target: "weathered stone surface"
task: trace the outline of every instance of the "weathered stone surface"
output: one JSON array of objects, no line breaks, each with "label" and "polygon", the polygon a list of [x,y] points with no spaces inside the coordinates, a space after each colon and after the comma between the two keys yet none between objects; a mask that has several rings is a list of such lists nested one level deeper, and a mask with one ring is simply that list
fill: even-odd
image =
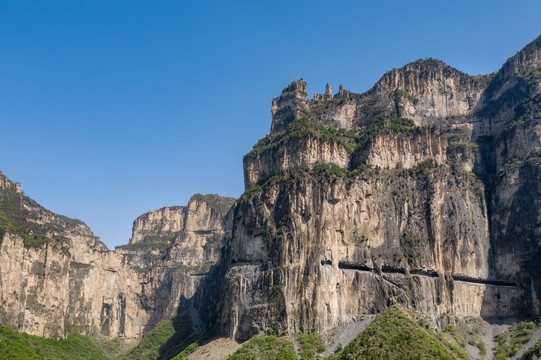
[{"label": "weathered stone surface", "polygon": [[244,168],[245,188],[248,189],[267,180],[274,175],[280,174],[293,169],[312,167],[317,164],[323,163],[335,165],[342,167],[348,167],[350,159],[350,155],[344,146],[336,142],[330,142],[315,138],[305,137],[287,139],[284,145],[271,148],[261,152],[256,151],[244,157]]},{"label": "weathered stone surface", "polygon": [[[283,328],[293,332],[312,328],[329,329],[357,315],[378,312],[391,302],[396,301],[434,315],[446,312],[462,316],[497,315],[488,308],[498,309],[500,315],[510,314],[516,308],[517,288],[512,286],[493,289],[490,283],[488,258],[490,247],[487,210],[482,182],[444,166],[426,170],[416,170],[414,177],[401,175],[402,170],[369,170],[354,179],[335,177],[308,171],[269,186],[249,199],[245,197],[239,204],[231,248],[231,262],[225,284],[227,305],[223,320],[225,333],[243,340],[279,321]],[[486,294],[495,291],[502,294],[498,300],[492,299],[485,304]],[[489,282],[480,284],[463,281],[470,278]]]},{"label": "weathered stone surface", "polygon": [[289,86],[285,88],[280,96],[274,99],[273,98],[271,111],[273,119],[271,130],[272,131],[278,130],[286,127],[288,123],[298,118],[301,118],[306,115],[309,110],[306,104],[307,97],[306,88],[306,82],[302,79],[292,82]]},{"label": "weathered stone surface", "polygon": [[[224,302],[221,313],[221,330],[228,335],[242,340],[271,327],[294,332],[315,328],[328,329],[364,314],[377,312],[394,301],[433,315],[480,316],[488,319],[512,314],[540,312],[541,204],[540,172],[541,130],[539,123],[541,111],[541,42],[540,37],[509,60],[495,76],[471,77],[435,60],[421,60],[389,72],[369,91],[360,95],[340,95],[331,100],[312,101],[297,95],[289,116],[285,109],[274,120],[268,140],[261,142],[244,158],[246,193],[240,200],[236,212],[231,245],[223,259],[229,261],[223,285]],[[422,128],[373,132],[373,125],[380,116],[411,118]],[[314,130],[305,131],[302,137],[279,137],[298,117],[305,117]],[[332,129],[344,128],[349,139],[339,138],[344,133],[323,131],[317,127]],[[344,170],[314,166],[321,163],[338,166]],[[286,92],[278,99],[286,102],[292,97]]]},{"label": "weathered stone surface", "polygon": [[[108,250],[82,222],[51,213],[23,195],[17,186],[4,176],[0,175],[1,188],[0,197],[2,224],[0,251],[0,321],[14,326],[22,331],[48,337],[64,337],[68,331],[79,331],[85,333],[101,333],[107,336],[131,338],[139,337],[143,326],[148,318],[146,311],[140,308],[140,296],[142,289],[136,272],[123,262],[122,257]],[[30,239],[39,230],[48,240],[38,246],[29,246],[20,234],[25,234]]]},{"label": "weathered stone surface", "polygon": [[[111,252],[92,233],[84,223],[55,214],[43,208],[21,193],[18,186],[0,174],[0,272],[0,322],[10,324],[21,331],[47,337],[63,337],[72,331],[131,339],[139,338],[161,319],[176,315],[179,308],[189,309],[191,300],[210,265],[217,261],[225,232],[232,225],[226,213],[234,200],[213,195],[194,195],[187,207],[164,208],[141,216],[134,223],[133,236],[130,244]],[[27,242],[37,231],[47,239],[31,247]]]},{"label": "weathered stone surface", "polygon": [[284,89],[282,95],[274,99],[272,109],[273,120],[270,131],[282,130],[293,120],[308,116],[321,125],[332,128],[356,129],[363,128],[380,116],[395,116],[413,119],[419,125],[450,125],[462,127],[470,133],[483,125],[470,116],[479,105],[486,87],[474,78],[455,69],[438,60],[431,59],[417,61],[398,69],[394,69],[385,74],[370,90],[362,94],[354,94],[341,88],[335,99],[331,96],[316,94],[314,100],[308,100],[306,96],[306,82],[302,79],[294,82]]},{"label": "weathered stone surface", "polygon": [[419,124],[433,124],[436,118],[443,119],[454,117],[469,116],[480,99],[484,89],[475,79],[449,66],[438,60],[428,59],[430,60],[420,60],[407,65],[400,69],[394,69],[385,74],[376,84],[372,90],[375,94],[397,92],[395,103],[397,110],[397,116],[411,118]]},{"label": "weathered stone surface", "polygon": [[[196,194],[186,207],[164,208],[141,216],[135,221],[131,243],[110,253],[83,223],[48,212],[23,195],[19,187],[0,174],[0,202],[24,214],[25,233],[4,219],[0,239],[0,320],[41,336],[62,336],[71,329],[135,339],[161,319],[188,309],[195,317],[221,333],[242,340],[269,328],[294,332],[315,329],[326,330],[397,303],[432,315],[479,316],[488,319],[521,313],[541,313],[541,281],[541,36],[507,61],[498,74],[472,77],[435,60],[421,60],[388,72],[366,93],[354,94],[341,87],[333,99],[330,88],[308,101],[305,80],[294,81],[273,101],[271,133],[243,158],[246,192],[234,207],[231,199]],[[33,236],[39,229],[49,240],[31,248],[27,244],[44,240]]]},{"label": "weathered stone surface", "polygon": [[442,164],[446,162],[447,140],[437,132],[421,128],[410,134],[390,132],[385,132],[371,139],[366,146],[352,154],[350,168],[356,168],[362,164],[384,168],[393,168],[397,167],[406,168],[412,168],[426,161],[429,161],[436,164]]}]

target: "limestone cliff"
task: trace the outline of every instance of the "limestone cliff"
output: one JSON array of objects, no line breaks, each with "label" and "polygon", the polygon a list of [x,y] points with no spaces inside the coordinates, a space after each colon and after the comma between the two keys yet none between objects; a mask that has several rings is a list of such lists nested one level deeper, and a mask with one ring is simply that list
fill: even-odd
[{"label": "limestone cliff", "polygon": [[150,311],[151,317],[147,325],[148,330],[159,320],[174,316],[180,311],[190,311],[194,317],[193,322],[200,322],[199,309],[193,298],[210,270],[220,258],[221,250],[225,244],[226,233],[231,230],[235,199],[211,195],[196,194],[189,201],[188,206],[176,207],[168,207],[144,214],[134,221],[132,238],[128,245],[117,247],[116,252],[123,254],[127,263],[134,267],[141,273],[142,293],[142,307]]},{"label": "limestone cliff", "polygon": [[307,99],[306,83],[303,79],[294,82],[284,89],[281,95],[272,101],[272,116],[271,133],[283,130],[293,121],[306,116],[319,125],[329,128],[352,130],[358,131],[380,116],[404,117],[414,120],[417,125],[449,125],[460,126],[469,132],[480,126],[471,116],[482,100],[486,85],[480,78],[467,75],[437,60],[427,59],[408,64],[399,69],[394,69],[385,74],[370,90],[362,94],[355,94],[342,88],[335,96],[317,97],[313,100]]},{"label": "limestone cliff", "polygon": [[234,200],[213,195],[195,195],[186,207],[165,208],[142,216],[135,221],[132,240],[129,245],[120,247],[114,252],[107,249],[84,223],[48,211],[23,194],[19,186],[0,173],[0,299],[0,322],[10,324],[22,331],[46,337],[64,337],[69,331],[133,339],[139,338],[163,318],[174,316],[179,308],[189,308],[191,298],[209,266],[218,259],[218,248],[223,247],[223,237],[231,222],[226,215]]},{"label": "limestone cliff", "polygon": [[374,313],[395,302],[435,315],[481,316],[487,319],[520,313],[539,313],[541,293],[540,271],[541,241],[539,223],[541,216],[540,140],[541,36],[507,61],[498,74],[472,77],[435,60],[421,60],[389,72],[363,95],[342,90],[333,97],[327,93],[308,100],[305,80],[295,81],[273,100],[271,133],[259,142],[244,159],[245,193],[237,205],[231,243],[223,259],[227,271],[222,283],[221,332],[242,340],[269,328],[294,332],[316,328],[324,330],[352,320],[361,314]]},{"label": "limestone cliff", "polygon": [[0,218],[1,222],[0,239],[0,322],[12,325],[25,332],[50,337],[63,337],[68,332],[99,333],[109,336],[132,338],[139,337],[148,317],[148,313],[140,307],[140,296],[142,289],[137,273],[128,265],[124,263],[122,257],[109,251],[92,233],[84,223],[55,214],[43,208],[22,193],[19,188],[0,173]]},{"label": "limestone cliff", "polygon": [[272,103],[272,131],[243,158],[246,191],[237,203],[214,195],[195,195],[185,207],[166,207],[135,219],[131,242],[110,253],[83,223],[48,212],[23,195],[19,186],[0,175],[0,284],[0,320],[44,336],[61,336],[72,329],[135,339],[162,318],[188,311],[194,323],[241,341],[270,328],[279,331],[325,330],[377,312],[395,302],[437,317],[444,313],[459,317],[480,316],[488,320],[512,314],[540,314],[541,284],[541,36],[507,61],[495,75],[469,76],[434,59],[420,60],[385,74],[369,91],[358,95],[342,88],[333,96],[330,86],[309,100],[304,79],[292,82]]}]

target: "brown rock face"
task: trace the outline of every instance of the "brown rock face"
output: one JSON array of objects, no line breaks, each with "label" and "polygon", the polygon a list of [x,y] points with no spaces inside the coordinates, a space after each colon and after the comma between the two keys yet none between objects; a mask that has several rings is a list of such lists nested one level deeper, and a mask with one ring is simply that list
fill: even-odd
[{"label": "brown rock face", "polygon": [[238,207],[231,248],[230,268],[225,281],[226,305],[222,321],[226,335],[244,339],[278,321],[281,328],[294,332],[314,328],[329,329],[354,319],[358,315],[378,312],[391,303],[397,302],[434,315],[449,313],[459,316],[492,316],[513,314],[518,300],[517,288],[512,280],[500,284],[490,273],[489,259],[490,241],[485,190],[482,182],[448,166],[421,165],[407,169],[368,169],[354,177],[337,176],[327,171],[304,170],[271,184],[251,197],[244,197]]},{"label": "brown rock face", "polygon": [[83,223],[48,212],[23,195],[14,183],[0,175],[0,320],[32,333],[59,337],[74,328],[86,333],[97,332],[110,336],[138,337],[162,318],[186,311],[223,334],[243,340],[268,329],[293,331],[326,330],[376,312],[396,302],[431,315],[478,316],[489,319],[521,313],[540,314],[541,282],[541,42],[540,37],[510,59],[496,75],[471,77],[435,60],[421,60],[389,72],[366,94],[354,94],[342,88],[333,98],[329,90],[308,101],[305,80],[294,81],[273,101],[271,133],[243,158],[246,192],[233,207],[233,200],[210,195],[195,195],[186,207],[164,208],[141,216],[135,221],[131,243],[110,253]]},{"label": "brown rock face", "polygon": [[288,123],[296,119],[304,116],[308,110],[306,103],[307,98],[306,87],[306,82],[302,79],[292,82],[289,86],[284,89],[281,95],[273,100],[271,110],[273,118],[273,122],[271,126],[271,131],[275,131],[286,127]]},{"label": "brown rock face", "polygon": [[[221,250],[225,244],[226,233],[231,230],[235,199],[221,197],[217,195],[206,195],[196,194],[190,200],[187,207],[165,208],[142,215],[134,223],[132,241],[127,245],[116,249],[124,255],[127,262],[141,271],[143,288],[142,299],[142,307],[150,310],[151,316],[146,329],[151,329],[155,323],[164,318],[172,317],[181,312],[188,311],[198,319],[206,315],[201,313],[204,301],[196,298],[197,293],[203,291],[199,288],[207,283],[206,278],[210,270],[220,258]],[[146,245],[133,241],[143,237]]]},{"label": "brown rock face", "polygon": [[399,96],[396,101],[397,115],[415,120],[419,124],[432,124],[435,118],[463,117],[470,114],[480,99],[484,89],[478,82],[471,77],[449,66],[438,60],[420,60],[407,65],[400,69],[394,69],[385,74],[376,84],[372,90],[376,93],[387,93],[396,92]]},{"label": "brown rock face", "polygon": [[223,235],[231,224],[225,214],[234,200],[213,195],[194,195],[187,207],[165,208],[142,216],[135,221],[132,242],[111,252],[92,233],[84,223],[52,213],[22,194],[16,185],[0,173],[0,278],[0,322],[9,324],[24,332],[47,337],[63,337],[73,331],[88,334],[99,334],[130,339],[139,338],[163,318],[176,315],[177,311],[191,307],[191,300],[207,270],[219,257],[218,248],[223,247]]},{"label": "brown rock face", "polygon": [[281,95],[273,100],[271,133],[285,129],[287,125],[296,119],[308,117],[320,125],[331,128],[342,128],[348,130],[357,130],[366,126],[379,116],[405,117],[414,120],[417,125],[449,125],[460,126],[469,132],[482,126],[470,117],[480,103],[485,87],[478,80],[451,67],[438,60],[431,59],[417,61],[398,69],[394,69],[385,74],[370,90],[362,94],[355,94],[341,88],[334,98],[328,94],[330,87],[326,89],[326,94],[315,94],[314,100],[308,100],[306,94],[306,82],[302,79],[294,82],[284,89]]},{"label": "brown rock face", "polygon": [[[313,100],[291,95],[300,88],[293,83],[274,103],[272,132],[244,158],[246,192],[237,205],[231,243],[223,260],[229,262],[223,284],[224,301],[221,312],[221,329],[224,334],[243,340],[270,327],[295,332],[316,328],[323,330],[351,321],[360,315],[377,312],[394,302],[434,315],[481,316],[487,319],[520,313],[539,313],[541,293],[541,229],[541,177],[541,129],[539,125],[541,110],[541,41],[537,39],[508,61],[496,76],[471,77],[435,60],[422,60],[388,72],[368,93],[358,95],[341,91],[333,100],[320,96]],[[394,117],[411,118],[411,123]]]},{"label": "brown rock face", "polygon": [[99,333],[109,336],[131,338],[139,337],[149,315],[145,310],[140,308],[140,296],[142,289],[137,273],[123,262],[122,256],[109,251],[82,222],[57,215],[43,208],[20,192],[15,184],[0,173],[0,217],[1,221],[0,242],[0,322],[10,324],[22,331],[48,337],[63,337],[70,331],[89,333]]},{"label": "brown rock face", "polygon": [[249,189],[258,184],[262,183],[274,175],[300,168],[313,167],[314,165],[322,163],[336,165],[342,167],[347,167],[350,160],[350,156],[344,146],[336,142],[330,142],[315,138],[306,137],[304,138],[296,138],[286,139],[284,146],[279,146],[270,148],[263,151],[255,151],[244,157],[244,166],[245,188]]}]

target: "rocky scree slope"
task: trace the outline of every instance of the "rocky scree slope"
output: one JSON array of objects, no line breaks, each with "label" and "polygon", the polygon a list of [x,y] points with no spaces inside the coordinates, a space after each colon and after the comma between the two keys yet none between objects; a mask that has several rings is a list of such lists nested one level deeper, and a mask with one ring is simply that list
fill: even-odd
[{"label": "rocky scree slope", "polygon": [[437,60],[420,60],[389,72],[367,93],[355,94],[341,88],[337,95],[316,95],[314,100],[307,99],[305,80],[293,81],[273,102],[271,132],[244,157],[245,192],[236,207],[231,244],[222,260],[228,268],[222,283],[223,300],[219,327],[224,334],[242,340],[269,329],[291,332],[328,329],[353,321],[357,315],[377,313],[394,302],[433,315],[479,316],[488,319],[523,313],[539,313],[541,241],[540,234],[541,204],[540,172],[541,36],[507,61],[497,74],[473,77],[452,68]]}]

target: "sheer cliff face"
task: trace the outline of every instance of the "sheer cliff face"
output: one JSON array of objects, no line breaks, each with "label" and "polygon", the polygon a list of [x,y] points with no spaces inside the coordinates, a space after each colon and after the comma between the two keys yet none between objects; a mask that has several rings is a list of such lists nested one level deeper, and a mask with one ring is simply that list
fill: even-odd
[{"label": "sheer cliff face", "polygon": [[491,207],[491,227],[494,267],[493,272],[499,276],[515,277],[525,295],[523,297],[525,311],[539,313],[541,294],[541,226],[540,179],[541,127],[541,36],[506,62],[486,91],[486,101],[481,108],[479,116],[486,120],[492,141],[484,145],[494,176],[491,180],[488,200]]},{"label": "sheer cliff face", "polygon": [[216,263],[219,251],[223,245],[222,239],[226,231],[231,228],[231,215],[227,214],[236,199],[221,197],[217,195],[206,195],[196,194],[190,200],[187,206],[166,207],[155,211],[143,214],[134,221],[132,236],[129,245],[117,247],[117,251],[130,257],[130,264],[143,269],[151,267],[168,265],[175,266],[180,265],[192,267],[207,263]]},{"label": "sheer cliff face", "polygon": [[88,333],[101,333],[105,335],[131,338],[138,337],[148,317],[146,311],[140,308],[140,295],[142,290],[137,273],[123,261],[122,257],[109,251],[82,222],[57,215],[43,208],[20,192],[19,188],[0,173],[0,216],[1,220],[0,241],[0,321],[14,326],[22,331],[43,336],[62,337],[69,331]]},{"label": "sheer cliff face", "polygon": [[540,37],[510,59],[496,75],[473,78],[435,60],[422,60],[388,72],[369,92],[358,95],[342,91],[333,97],[316,96],[316,100],[307,100],[305,80],[294,81],[273,103],[271,133],[244,157],[245,193],[238,203],[228,257],[228,269],[223,283],[224,303],[221,318],[221,330],[229,336],[245,339],[270,327],[291,331],[331,328],[363,314],[376,312],[394,302],[436,315],[443,313],[490,318],[522,312],[539,313],[541,296],[540,267],[541,244],[540,131],[541,98]]},{"label": "sheer cliff face", "polygon": [[470,133],[479,126],[470,116],[479,104],[485,89],[484,85],[472,77],[451,67],[438,60],[431,59],[417,61],[398,69],[394,69],[385,74],[372,89],[362,94],[354,94],[344,90],[331,99],[323,100],[308,100],[306,90],[306,82],[302,79],[294,82],[284,89],[281,95],[273,100],[272,107],[273,119],[270,132],[282,130],[295,119],[308,117],[320,125],[331,128],[358,129],[362,128],[379,116],[391,116],[404,117],[414,120],[417,125],[433,125],[437,119],[437,125],[460,125]]},{"label": "sheer cliff face", "polygon": [[143,214],[134,221],[132,233],[132,237],[130,241],[131,244],[158,241],[171,241],[184,227],[184,220],[186,211],[185,207],[177,206],[179,207],[165,207],[161,209]]},{"label": "sheer cliff face", "polygon": [[[328,329],[349,321],[362,314],[379,312],[391,303],[397,302],[434,315],[449,313],[459,316],[486,316],[507,315],[516,310],[517,290],[512,279],[501,286],[495,283],[489,267],[490,238],[484,184],[473,175],[445,163],[447,149],[446,142],[437,135],[422,132],[409,136],[410,142],[397,140],[405,135],[389,133],[375,138],[365,151],[364,159],[372,163],[357,174],[347,174],[327,168],[302,169],[269,181],[260,191],[249,192],[241,199],[237,211],[225,288],[226,305],[222,320],[226,334],[243,339],[270,326],[277,326],[294,332],[313,328]],[[398,155],[408,148],[415,153]]]},{"label": "sheer cliff face", "polygon": [[432,124],[435,118],[445,119],[452,118],[458,118],[470,115],[472,111],[479,101],[484,90],[482,85],[471,77],[452,68],[437,60],[419,60],[400,69],[394,69],[385,74],[374,87],[373,92],[378,95],[396,92],[398,96],[395,100],[397,115],[412,119],[421,124]]},{"label": "sheer cliff face", "polygon": [[0,322],[10,324],[22,331],[46,337],[62,337],[71,331],[132,339],[140,337],[162,318],[174,316],[179,308],[186,308],[204,276],[205,269],[218,259],[218,248],[223,247],[223,235],[231,222],[225,215],[233,200],[212,195],[195,195],[187,207],[165,208],[142,216],[134,222],[134,233],[131,243],[112,252],[96,238],[84,223],[55,214],[43,208],[22,193],[19,184],[15,184],[0,173],[0,277]]},{"label": "sheer cliff face", "polygon": [[521,313],[540,313],[541,307],[541,45],[541,36],[507,61],[496,75],[471,77],[436,60],[421,60],[386,73],[366,94],[354,94],[342,88],[334,97],[328,92],[308,101],[305,80],[294,81],[272,102],[272,131],[243,158],[246,193],[233,206],[233,200],[212,195],[195,195],[186,207],[168,207],[143,215],[135,220],[131,242],[110,252],[82,222],[51,213],[23,195],[19,185],[0,175],[0,321],[37,335],[62,336],[71,330],[130,338],[139,337],[161,319],[186,311],[216,327],[222,334],[243,340],[268,329],[292,332],[332,328],[395,303],[434,315],[481,316],[487,319]]},{"label": "sheer cliff face", "polygon": [[217,195],[206,195],[196,194],[190,200],[187,206],[182,207],[164,208],[144,214],[134,221],[132,238],[129,245],[118,247],[116,251],[124,255],[127,262],[138,269],[141,273],[143,287],[142,300],[142,307],[151,311],[151,317],[147,325],[148,330],[161,319],[175,316],[178,312],[189,311],[193,313],[200,310],[196,304],[195,295],[205,281],[209,271],[220,258],[221,250],[225,244],[226,232],[231,230],[235,199],[221,197]]}]

